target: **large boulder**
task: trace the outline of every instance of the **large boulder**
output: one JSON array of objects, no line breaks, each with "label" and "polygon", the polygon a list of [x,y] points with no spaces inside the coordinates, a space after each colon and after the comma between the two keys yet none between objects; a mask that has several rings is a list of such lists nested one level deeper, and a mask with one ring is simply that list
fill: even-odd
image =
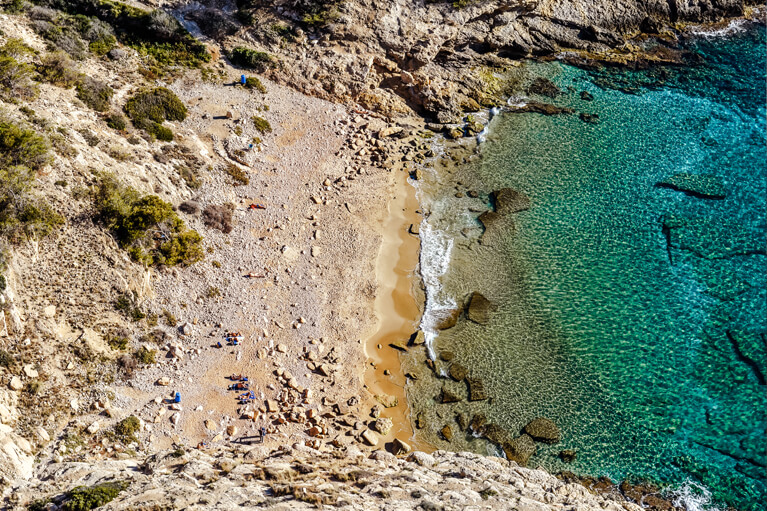
[{"label": "large boulder", "polygon": [[462,311],[459,307],[451,310],[445,311],[442,314],[437,320],[435,327],[438,330],[445,330],[454,327],[457,323]]},{"label": "large boulder", "polygon": [[536,452],[536,447],[534,441],[529,435],[524,434],[501,445],[502,448],[508,460],[516,462],[521,466],[526,466],[529,460]]},{"label": "large boulder", "polygon": [[483,380],[479,378],[475,377],[467,377],[466,380],[468,388],[469,394],[469,401],[481,401],[487,399],[487,394],[484,385]]},{"label": "large boulder", "polygon": [[478,292],[473,292],[470,297],[467,314],[469,319],[472,321],[483,325],[488,323],[492,312],[494,311],[494,305],[485,296]]},{"label": "large boulder", "polygon": [[538,417],[529,422],[523,429],[524,432],[535,440],[541,442],[551,444],[555,444],[559,442],[561,437],[560,431],[554,422],[549,419],[541,417]]}]

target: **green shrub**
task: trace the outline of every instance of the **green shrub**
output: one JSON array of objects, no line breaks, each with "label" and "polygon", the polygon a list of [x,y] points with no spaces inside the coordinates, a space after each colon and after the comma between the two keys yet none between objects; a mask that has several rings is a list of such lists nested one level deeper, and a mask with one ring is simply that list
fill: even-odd
[{"label": "green shrub", "polygon": [[69,88],[75,85],[81,80],[83,75],[75,70],[73,62],[65,52],[55,52],[49,54],[42,58],[41,63],[37,66],[37,70],[39,79],[48,83],[65,88]]},{"label": "green shrub", "polygon": [[129,338],[122,336],[118,336],[110,336],[108,340],[108,344],[113,350],[117,350],[122,351],[127,349],[129,345]]},{"label": "green shrub", "polygon": [[249,178],[246,172],[241,169],[235,165],[228,162],[224,165],[223,170],[224,172],[235,180],[236,184],[249,185]]},{"label": "green shrub", "polygon": [[0,292],[6,291],[5,290],[7,286],[6,279],[6,278],[4,275],[0,274]]},{"label": "green shrub", "polygon": [[134,358],[139,362],[146,365],[150,365],[156,363],[156,351],[142,347],[134,352]]},{"label": "green shrub", "polygon": [[116,436],[127,443],[137,442],[136,433],[138,433],[140,429],[140,420],[135,416],[131,415],[131,416],[124,418],[115,425],[114,430]]},{"label": "green shrub", "polygon": [[259,78],[255,77],[247,77],[246,80],[245,87],[249,89],[255,89],[264,94],[267,92],[266,87],[262,83]]},{"label": "green shrub", "polygon": [[32,131],[7,120],[0,118],[0,167],[23,166],[32,170],[38,170],[49,162],[48,150],[50,145],[43,137]]},{"label": "green shrub", "polygon": [[178,264],[189,265],[203,259],[202,238],[196,231],[186,229],[184,222],[178,216],[170,204],[153,195],[141,196],[131,188],[120,185],[112,175],[102,176],[101,182],[94,193],[94,202],[102,222],[112,231],[120,245],[125,248],[134,260],[148,265],[161,264],[170,266]]},{"label": "green shrub", "polygon": [[113,112],[108,115],[105,120],[106,120],[107,126],[118,131],[124,131],[127,126],[126,118],[118,112]]},{"label": "green shrub", "polygon": [[272,128],[269,122],[265,119],[258,116],[254,116],[250,118],[254,124],[255,128],[262,134],[267,133],[272,133]]},{"label": "green shrub", "polygon": [[25,45],[21,39],[10,39],[2,46],[0,46],[0,96],[5,98],[32,99],[37,94],[37,89],[32,80],[34,72],[34,68],[29,64],[19,60],[31,56],[34,52],[32,49]]},{"label": "green shrub", "polygon": [[4,350],[0,350],[0,367],[11,368],[15,366],[15,361],[10,353]]},{"label": "green shrub", "polygon": [[174,121],[183,121],[187,115],[187,109],[181,101],[173,92],[166,88],[159,87],[151,90],[141,91],[128,100],[124,108],[125,113],[130,117],[136,127],[144,130],[152,136],[161,140],[173,140],[173,134],[168,128],[164,128],[162,124],[165,120]]},{"label": "green shrub", "polygon": [[77,92],[77,96],[81,101],[94,110],[101,112],[107,111],[111,105],[111,100],[114,94],[113,88],[97,80],[90,77],[86,77],[78,83],[76,87]]},{"label": "green shrub", "polygon": [[116,482],[118,483],[104,483],[90,487],[79,486],[74,488],[67,493],[66,499],[62,507],[63,511],[86,511],[94,509],[104,505],[110,502],[119,495],[120,492],[127,488],[128,483]]},{"label": "green shrub", "polygon": [[134,294],[126,292],[118,297],[114,304],[116,310],[124,314],[127,318],[132,319],[135,323],[146,317],[145,313],[136,305],[136,298]]},{"label": "green shrub", "polygon": [[257,70],[262,72],[269,68],[277,66],[273,57],[267,53],[243,47],[236,47],[230,52],[229,57],[232,63],[232,64],[243,67]]}]

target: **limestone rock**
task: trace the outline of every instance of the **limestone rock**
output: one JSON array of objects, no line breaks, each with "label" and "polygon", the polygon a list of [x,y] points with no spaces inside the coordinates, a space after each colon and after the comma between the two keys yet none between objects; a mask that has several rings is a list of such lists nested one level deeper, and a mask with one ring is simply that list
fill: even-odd
[{"label": "limestone rock", "polygon": [[367,429],[361,433],[361,438],[367,445],[374,446],[378,445],[379,439],[376,433],[369,429]]},{"label": "limestone rock", "polygon": [[193,326],[190,322],[186,322],[180,326],[179,329],[179,333],[180,333],[185,336],[189,336],[193,334]]},{"label": "limestone rock", "polygon": [[32,364],[27,364],[23,366],[23,371],[25,375],[29,378],[37,378],[39,375],[38,371],[36,370]]},{"label": "limestone rock", "polygon": [[382,435],[387,436],[393,426],[393,420],[389,418],[380,417],[374,422],[371,427]]},{"label": "limestone rock", "polygon": [[168,376],[163,376],[156,381],[156,385],[161,386],[169,386],[171,382],[171,380]]},{"label": "limestone rock", "polygon": [[451,378],[452,378],[456,381],[462,381],[467,377],[468,373],[468,369],[459,363],[455,362],[450,367],[448,372]]},{"label": "limestone rock", "polygon": [[467,377],[466,380],[469,392],[469,401],[479,401],[487,399],[487,395],[485,389],[484,384],[482,379],[477,377]]},{"label": "limestone rock", "polygon": [[11,390],[18,391],[22,389],[23,388],[23,384],[21,380],[18,376],[13,376],[10,381],[9,383],[9,387]]},{"label": "limestone rock", "polygon": [[514,439],[501,445],[508,460],[517,462],[521,466],[526,466],[529,459],[536,453],[536,447],[532,438],[528,435],[522,435]]},{"label": "limestone rock", "polygon": [[386,395],[376,395],[375,398],[379,403],[386,408],[390,408],[394,407],[398,405],[398,399],[396,396]]},{"label": "limestone rock", "polygon": [[559,429],[554,422],[546,418],[538,417],[529,422],[524,428],[524,432],[534,439],[534,440],[550,444],[557,444],[560,440],[560,433]]},{"label": "limestone rock", "polygon": [[491,315],[495,307],[485,296],[478,292],[473,292],[470,297],[467,314],[469,319],[474,322],[484,325],[488,323]]},{"label": "limestone rock", "polygon": [[86,429],[86,431],[90,434],[94,434],[100,430],[100,425],[98,421],[95,421],[89,425]]},{"label": "limestone rock", "polygon": [[396,455],[406,454],[412,450],[411,446],[407,443],[397,438],[392,441],[392,453]]}]

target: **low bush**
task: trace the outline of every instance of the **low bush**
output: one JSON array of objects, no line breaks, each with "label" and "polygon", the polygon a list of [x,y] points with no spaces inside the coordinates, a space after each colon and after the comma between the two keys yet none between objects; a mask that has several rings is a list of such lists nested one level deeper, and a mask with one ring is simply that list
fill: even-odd
[{"label": "low bush", "polygon": [[232,231],[232,212],[233,208],[229,205],[208,205],[203,212],[203,222],[207,227],[217,229],[227,234]]},{"label": "low bush", "polygon": [[129,345],[129,340],[127,337],[118,335],[113,335],[108,338],[107,343],[113,350],[122,351],[127,349]]},{"label": "low bush", "polygon": [[99,112],[103,112],[109,110],[114,92],[112,88],[104,83],[90,77],[86,77],[78,83],[76,87],[78,98],[89,107]]},{"label": "low bush", "polygon": [[4,350],[0,350],[0,367],[3,367],[7,369],[15,366],[15,361],[11,354]]},{"label": "low bush", "polygon": [[241,169],[237,166],[231,163],[227,163],[222,167],[224,172],[235,180],[235,185],[239,184],[242,185],[249,185],[249,178],[246,172]]},{"label": "low bush", "polygon": [[255,77],[247,77],[246,80],[245,87],[248,89],[255,89],[264,94],[267,92],[266,88],[260,80],[259,78]]},{"label": "low bush", "polygon": [[200,205],[198,202],[189,200],[191,201],[186,201],[179,204],[178,209],[183,212],[187,214],[194,215],[198,214],[200,211]]},{"label": "low bush", "polygon": [[6,235],[13,242],[21,241],[24,237],[44,237],[64,222],[63,218],[46,203],[37,201],[32,194],[35,172],[49,162],[49,143],[34,131],[1,116],[0,117],[0,235]]},{"label": "low bush", "polygon": [[41,19],[34,20],[31,27],[42,37],[49,41],[54,48],[65,52],[75,59],[80,60],[84,59],[88,53],[88,46],[79,33],[76,27],[69,23],[67,17],[62,16],[50,21]]},{"label": "low bush", "polygon": [[254,124],[255,128],[262,134],[267,133],[272,133],[272,128],[269,122],[265,119],[261,117],[257,116],[253,116],[251,119]]},{"label": "low bush", "polygon": [[116,424],[114,428],[115,435],[120,439],[126,441],[126,443],[137,442],[136,435],[140,430],[140,420],[135,416],[132,415],[123,419]]},{"label": "low bush", "polygon": [[165,120],[174,121],[182,121],[186,118],[188,111],[183,103],[170,89],[159,87],[154,89],[142,91],[136,94],[128,100],[124,108],[125,112],[137,128],[144,130],[155,138],[162,140],[173,140],[173,133],[161,125]]},{"label": "low bush", "polygon": [[127,292],[118,297],[114,304],[115,309],[123,314],[128,318],[136,322],[137,322],[146,317],[146,315],[137,304],[135,295],[131,293]]},{"label": "low bush", "polygon": [[118,112],[112,112],[105,118],[107,126],[118,131],[125,131],[127,124],[126,118]]},{"label": "low bush", "polygon": [[104,483],[90,487],[79,486],[74,488],[67,493],[66,498],[61,508],[64,511],[88,511],[104,505],[115,499],[129,484],[119,482],[117,483]]},{"label": "low bush", "polygon": [[37,70],[39,79],[48,83],[65,88],[69,88],[77,84],[82,78],[82,74],[75,69],[73,62],[67,54],[63,52],[53,52],[43,57],[40,64],[37,66]]},{"label": "low bush", "polygon": [[230,61],[237,66],[253,69],[262,72],[268,69],[276,66],[276,61],[272,56],[265,52],[258,51],[243,47],[235,47],[229,54]]},{"label": "low bush", "polygon": [[156,363],[156,351],[145,348],[147,347],[142,347],[134,352],[134,359],[139,363],[146,365],[150,365]]},{"label": "low bush", "polygon": [[141,196],[136,190],[119,184],[113,175],[102,176],[98,186],[94,193],[94,201],[101,221],[110,229],[121,246],[126,249],[134,260],[148,265],[161,264],[170,266],[178,264],[188,265],[203,259],[202,237],[195,231],[187,229],[170,204],[153,195]]},{"label": "low bush", "polygon": [[34,52],[19,39],[9,39],[0,49],[0,98],[11,99],[23,99],[28,100],[35,97],[37,89],[33,81],[34,69],[32,65],[23,61],[23,59],[31,56]]}]

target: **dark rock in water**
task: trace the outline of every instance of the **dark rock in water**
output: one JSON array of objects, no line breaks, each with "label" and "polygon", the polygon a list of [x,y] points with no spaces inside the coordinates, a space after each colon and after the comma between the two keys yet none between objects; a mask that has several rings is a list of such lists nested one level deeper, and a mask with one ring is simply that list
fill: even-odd
[{"label": "dark rock in water", "polygon": [[581,91],[580,96],[581,100],[586,101],[592,101],[594,98],[592,94],[587,91]]},{"label": "dark rock in water", "polygon": [[494,211],[486,211],[479,216],[478,219],[482,224],[484,226],[486,231],[490,229],[502,216]]},{"label": "dark rock in water", "polygon": [[427,424],[426,419],[423,413],[419,412],[416,417],[415,424],[417,429],[423,429],[426,425]]},{"label": "dark rock in water", "polygon": [[471,430],[477,433],[481,432],[487,421],[487,417],[483,414],[480,413],[473,416],[471,420],[470,425]]},{"label": "dark rock in water", "polygon": [[417,346],[425,344],[425,334],[420,329],[419,331],[413,334],[410,339],[410,344]]},{"label": "dark rock in water", "polygon": [[445,388],[442,388],[439,398],[439,402],[443,404],[452,403],[461,401],[461,397],[456,394]]},{"label": "dark rock in water", "polygon": [[559,429],[554,422],[546,418],[538,417],[529,422],[524,428],[524,432],[537,441],[538,441],[550,444],[557,444],[560,440],[560,433]]},{"label": "dark rock in water", "polygon": [[500,446],[506,443],[510,443],[513,439],[512,435],[507,430],[496,424],[490,423],[492,424],[485,425],[481,430],[481,435],[489,441]]},{"label": "dark rock in water", "polygon": [[467,377],[466,380],[469,390],[469,401],[479,401],[487,399],[487,395],[485,390],[483,381],[479,378],[473,378]]},{"label": "dark rock in water", "polygon": [[583,112],[579,114],[579,118],[583,121],[587,123],[595,124],[599,123],[599,116],[598,114],[594,114]]},{"label": "dark rock in water", "polygon": [[464,135],[464,131],[460,128],[455,127],[446,131],[445,136],[450,139],[458,139],[463,137]]},{"label": "dark rock in water", "polygon": [[619,486],[620,492],[628,499],[647,508],[660,511],[672,511],[677,508],[671,502],[661,497],[661,493],[659,488],[653,484],[647,483],[632,484],[624,480]]},{"label": "dark rock in water", "polygon": [[448,362],[454,359],[454,353],[451,351],[446,350],[441,352],[439,356],[441,360]]},{"label": "dark rock in water", "polygon": [[560,107],[551,104],[532,101],[522,106],[508,108],[510,113],[537,113],[550,116],[555,115],[567,115],[575,113],[572,108],[564,107]]},{"label": "dark rock in water", "polygon": [[468,419],[465,413],[457,413],[455,416],[456,423],[457,423],[459,427],[462,431],[466,431],[469,425]]},{"label": "dark rock in water", "polygon": [[682,192],[688,195],[699,198],[720,200],[726,198],[726,190],[720,178],[716,176],[708,174],[700,174],[678,173],[657,183],[656,187],[666,188]]},{"label": "dark rock in water", "polygon": [[411,224],[409,227],[408,231],[410,234],[418,236],[420,233],[420,225],[418,224]]},{"label": "dark rock in water", "polygon": [[462,311],[460,308],[456,308],[456,309],[449,311],[441,318],[439,318],[435,328],[439,330],[445,330],[453,327],[456,325]]},{"label": "dark rock in water", "polygon": [[462,381],[468,375],[468,371],[465,367],[458,363],[453,363],[449,369],[449,373],[450,377],[457,381]]},{"label": "dark rock in water", "polygon": [[529,197],[520,191],[510,188],[504,188],[491,192],[490,197],[494,211],[499,214],[504,215],[521,212],[529,209],[531,205]]},{"label": "dark rock in water", "polygon": [[484,127],[480,122],[474,121],[473,122],[469,122],[466,126],[465,132],[465,136],[473,136],[483,131]]},{"label": "dark rock in water", "polygon": [[467,195],[472,198],[477,198],[479,197],[479,193],[478,192],[474,190],[471,190],[467,192]]},{"label": "dark rock in water", "polygon": [[451,441],[453,437],[453,433],[451,428],[449,425],[445,425],[441,430],[440,432],[443,438],[448,441]]},{"label": "dark rock in water", "polygon": [[553,98],[555,98],[563,92],[549,79],[542,77],[537,77],[526,89],[527,94],[535,94]]},{"label": "dark rock in water", "polygon": [[577,455],[577,451],[573,449],[566,449],[559,452],[558,456],[563,462],[567,463],[571,463],[575,460]]},{"label": "dark rock in water", "polygon": [[488,323],[491,315],[495,308],[493,304],[488,299],[478,292],[473,292],[469,300],[469,304],[467,314],[469,319],[474,322],[484,325]]},{"label": "dark rock in water", "polygon": [[501,446],[509,461],[514,461],[521,466],[526,466],[529,459],[536,453],[536,447],[532,438],[528,435],[523,434],[523,435],[501,445]]}]

